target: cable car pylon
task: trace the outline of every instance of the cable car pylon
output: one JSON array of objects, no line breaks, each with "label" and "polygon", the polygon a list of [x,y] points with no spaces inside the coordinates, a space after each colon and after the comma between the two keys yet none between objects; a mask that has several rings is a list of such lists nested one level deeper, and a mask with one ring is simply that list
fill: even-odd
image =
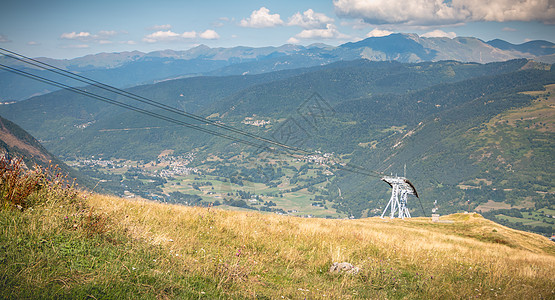
[{"label": "cable car pylon", "polygon": [[[411,216],[407,206],[408,199],[408,195],[413,195],[419,197],[417,192],[413,184],[405,177],[395,176],[384,176],[382,180],[390,185],[392,189],[391,195],[390,199],[383,212],[380,218],[383,218],[389,208],[391,209],[389,215],[391,219],[395,218],[396,213],[397,217],[402,219],[407,218],[411,218]],[[406,165],[405,167],[405,175],[406,177]]]}]

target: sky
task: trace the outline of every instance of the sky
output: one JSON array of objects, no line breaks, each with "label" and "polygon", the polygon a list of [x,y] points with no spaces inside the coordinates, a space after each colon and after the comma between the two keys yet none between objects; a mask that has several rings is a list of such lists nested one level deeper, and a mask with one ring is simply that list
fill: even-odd
[{"label": "sky", "polygon": [[169,49],[184,50],[203,44],[212,47],[248,46],[252,47],[279,46],[288,43],[306,45],[314,43],[324,43],[334,46],[374,36],[382,36],[394,33],[415,33],[424,37],[476,37],[486,41],[498,38],[517,45],[532,40],[546,40],[555,43],[555,0],[307,0],[303,1],[207,0],[199,1],[155,0],[93,0],[1,0],[0,5],[0,47],[32,57],[71,58],[104,52],[140,51],[145,52]]}]

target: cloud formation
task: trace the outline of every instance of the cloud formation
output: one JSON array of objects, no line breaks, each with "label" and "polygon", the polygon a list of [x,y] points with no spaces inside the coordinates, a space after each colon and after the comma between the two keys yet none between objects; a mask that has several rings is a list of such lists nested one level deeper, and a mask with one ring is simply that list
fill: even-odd
[{"label": "cloud formation", "polygon": [[498,22],[517,21],[538,21],[550,24],[555,24],[555,2],[551,0],[491,0],[487,1],[479,0],[413,0],[409,1],[401,0],[334,0],[335,11],[340,17],[359,18],[370,24],[400,24],[417,26],[446,25],[474,21],[494,21]]},{"label": "cloud formation", "polygon": [[444,37],[452,39],[456,37],[457,36],[455,32],[445,32],[441,30],[433,30],[433,31],[422,34],[421,37]]},{"label": "cloud formation", "polygon": [[268,27],[274,27],[279,25],[283,25],[284,23],[279,14],[270,14],[270,10],[265,7],[262,7],[258,10],[256,10],[251,13],[250,17],[241,20],[239,25],[243,27],[261,28]]},{"label": "cloud formation", "polygon": [[299,44],[300,42],[300,40],[294,37],[290,37],[287,41],[288,44]]},{"label": "cloud formation", "polygon": [[157,31],[144,37],[142,41],[149,43],[163,42],[174,41],[181,39],[186,39],[195,38],[198,34],[194,31],[189,32],[185,32],[181,34],[173,32],[169,30],[165,31]]},{"label": "cloud formation", "polygon": [[100,31],[99,31],[98,35],[102,37],[106,37],[113,36],[117,35],[117,32],[113,30],[108,30],[110,31],[104,30]]},{"label": "cloud formation", "polygon": [[207,39],[217,39],[220,37],[218,33],[212,29],[208,29],[203,32],[199,33],[195,31],[184,32],[180,34],[169,30],[165,31],[158,31],[151,34],[145,36],[142,40],[147,43],[166,42],[176,41],[186,39],[192,39],[196,38]]},{"label": "cloud formation", "polygon": [[156,31],[160,31],[169,30],[173,27],[169,24],[165,24],[163,25],[155,25],[147,28],[147,30]]},{"label": "cloud formation", "polygon": [[96,34],[92,34],[89,32],[76,32],[62,33],[60,37],[62,39],[70,40],[74,40],[90,42],[97,42],[101,44],[107,44],[112,42],[108,39],[116,36],[119,32],[112,30],[102,30]]},{"label": "cloud formation", "polygon": [[2,35],[0,35],[0,42],[3,43],[7,43],[12,41],[10,40],[6,37],[7,36]]},{"label": "cloud formation", "polygon": [[366,35],[366,37],[382,37],[390,35],[394,33],[394,32],[387,30],[382,30],[375,28]]},{"label": "cloud formation", "polygon": [[488,1],[470,0],[458,0],[453,2],[463,10],[467,9],[470,13],[473,21],[495,21],[499,22],[516,21],[538,21],[550,24],[555,24],[555,2],[552,0],[492,0]]},{"label": "cloud formation", "polygon": [[306,29],[321,28],[325,28],[327,24],[334,22],[334,19],[331,18],[322,13],[317,13],[312,10],[313,9],[309,9],[302,13],[298,12],[289,18],[287,25],[292,26],[298,26],[302,27]]},{"label": "cloud formation", "polygon": [[[331,24],[327,24],[325,29],[306,29],[297,34],[293,37],[298,41],[298,39],[346,39],[350,37],[338,31],[335,25]],[[290,41],[294,41],[291,38]]]},{"label": "cloud formation", "polygon": [[65,46],[62,48],[73,49],[84,49],[89,48],[91,47],[87,44],[78,44],[76,45],[71,45]]},{"label": "cloud formation", "polygon": [[217,39],[220,37],[216,31],[209,29],[199,34],[199,37],[205,39],[209,39],[214,40],[212,39]]},{"label": "cloud formation", "polygon": [[75,32],[71,32],[69,33],[63,33],[60,37],[60,38],[65,39],[71,39],[69,40],[77,39],[81,39],[91,37],[91,34],[88,32],[81,32],[77,33]]}]

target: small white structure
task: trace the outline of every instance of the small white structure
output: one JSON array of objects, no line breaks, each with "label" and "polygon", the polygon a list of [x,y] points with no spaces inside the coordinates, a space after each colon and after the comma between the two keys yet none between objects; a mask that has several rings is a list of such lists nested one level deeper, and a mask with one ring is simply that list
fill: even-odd
[{"label": "small white structure", "polygon": [[413,195],[418,197],[418,193],[412,184],[405,177],[391,176],[386,176],[381,179],[389,184],[392,188],[392,192],[391,197],[388,203],[381,216],[382,219],[389,207],[391,207],[390,218],[395,218],[395,214],[397,213],[399,218],[403,219],[405,218],[411,218],[410,213],[407,207],[407,201],[408,195]]}]

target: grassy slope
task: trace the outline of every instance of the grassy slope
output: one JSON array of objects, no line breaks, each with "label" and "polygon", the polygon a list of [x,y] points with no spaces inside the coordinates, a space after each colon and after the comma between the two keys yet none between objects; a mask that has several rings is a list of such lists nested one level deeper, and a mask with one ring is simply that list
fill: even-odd
[{"label": "grassy slope", "polygon": [[[43,207],[24,211],[0,210],[0,298],[57,298],[61,297],[122,298],[256,298],[344,298],[469,298],[477,296],[514,299],[555,297],[555,283],[552,277],[555,267],[555,245],[544,237],[503,227],[475,215],[453,215],[445,217],[455,223],[433,223],[423,218],[402,221],[375,218],[355,220],[306,219],[248,212],[236,212],[205,208],[165,205],[144,201],[134,201],[92,194],[83,204]],[[357,275],[331,275],[327,271],[332,262],[346,261],[362,268]]]}]

